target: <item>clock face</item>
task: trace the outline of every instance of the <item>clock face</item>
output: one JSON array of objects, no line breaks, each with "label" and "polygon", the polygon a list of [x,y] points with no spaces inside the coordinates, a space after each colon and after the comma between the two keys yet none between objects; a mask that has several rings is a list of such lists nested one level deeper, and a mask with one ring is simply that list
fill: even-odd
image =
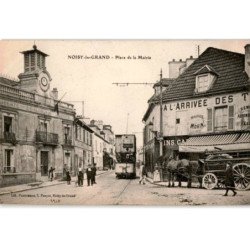
[{"label": "clock face", "polygon": [[48,85],[48,81],[47,78],[43,77],[41,79],[41,83],[43,86],[47,86]]},{"label": "clock face", "polygon": [[42,76],[40,80],[40,85],[41,89],[45,92],[49,89],[49,82],[47,78],[47,77]]}]

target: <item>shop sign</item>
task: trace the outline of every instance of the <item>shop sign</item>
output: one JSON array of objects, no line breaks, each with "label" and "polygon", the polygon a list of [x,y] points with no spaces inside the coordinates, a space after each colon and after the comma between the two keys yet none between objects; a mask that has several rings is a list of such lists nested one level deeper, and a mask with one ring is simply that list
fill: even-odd
[{"label": "shop sign", "polygon": [[177,138],[179,139],[174,139],[164,140],[164,146],[177,146],[181,143],[185,142],[187,140],[183,138]]},{"label": "shop sign", "polygon": [[237,122],[238,120],[237,124],[242,130],[249,129],[250,127],[250,105],[247,105],[240,107],[237,114]]},{"label": "shop sign", "polygon": [[203,115],[195,115],[190,117],[190,132],[193,132],[194,133],[202,131],[206,126],[205,122],[204,117]]},{"label": "shop sign", "polygon": [[[207,98],[194,100],[189,101],[185,101],[168,104],[165,104],[163,107],[163,111],[183,110],[199,108],[210,106],[214,106],[218,105],[229,104],[234,102],[234,96],[232,95],[224,95],[226,96],[215,97],[211,99],[211,101],[210,102]],[[247,93],[243,93],[242,95],[245,99],[246,94]]]}]

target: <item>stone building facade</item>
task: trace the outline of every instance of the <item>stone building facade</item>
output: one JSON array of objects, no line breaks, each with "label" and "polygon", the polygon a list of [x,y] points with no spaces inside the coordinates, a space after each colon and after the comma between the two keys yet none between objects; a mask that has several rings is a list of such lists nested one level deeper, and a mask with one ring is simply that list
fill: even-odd
[{"label": "stone building facade", "polygon": [[62,178],[64,166],[71,168],[73,164],[73,154],[74,150],[73,143],[73,128],[75,113],[73,105],[58,100],[58,93],[56,89],[51,90],[51,77],[46,68],[46,54],[39,50],[34,46],[32,50],[22,52],[24,57],[24,72],[19,75],[19,81],[14,81],[0,76],[0,186],[4,186],[21,183],[25,183],[40,180],[47,179],[49,167],[55,168],[54,173],[57,178]]},{"label": "stone building facade", "polygon": [[86,169],[88,165],[92,164],[92,159],[93,155],[92,146],[93,135],[94,131],[83,121],[80,119],[76,118],[74,128],[75,132],[74,139],[74,144],[75,150],[74,148],[75,153],[74,160],[75,164],[73,165],[75,166],[74,173],[77,173],[77,168],[79,167],[83,167],[83,169]]}]

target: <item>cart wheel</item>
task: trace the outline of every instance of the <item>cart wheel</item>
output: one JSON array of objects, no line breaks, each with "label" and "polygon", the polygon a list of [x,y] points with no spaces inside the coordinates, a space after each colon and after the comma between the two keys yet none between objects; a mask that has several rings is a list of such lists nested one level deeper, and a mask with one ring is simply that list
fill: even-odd
[{"label": "cart wheel", "polygon": [[205,174],[202,180],[203,186],[207,189],[212,189],[216,187],[218,183],[218,179],[217,179],[216,175],[215,175],[212,173],[208,173],[206,174]]},{"label": "cart wheel", "polygon": [[249,188],[250,188],[250,165],[245,163],[238,163],[233,166],[234,176],[235,188],[238,190],[245,190]]}]

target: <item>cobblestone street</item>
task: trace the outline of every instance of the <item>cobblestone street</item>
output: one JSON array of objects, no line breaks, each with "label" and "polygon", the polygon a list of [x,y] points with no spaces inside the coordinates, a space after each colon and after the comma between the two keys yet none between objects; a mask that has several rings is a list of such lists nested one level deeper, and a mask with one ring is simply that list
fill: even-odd
[{"label": "cobblestone street", "polygon": [[110,171],[97,177],[97,185],[87,187],[86,180],[84,180],[84,187],[76,187],[73,181],[70,186],[65,183],[59,185],[44,187],[42,188],[9,194],[1,195],[0,198],[0,202],[6,204],[45,204],[53,204],[58,205],[62,204],[83,205],[165,205],[179,205],[183,206],[192,205],[250,205],[250,191],[238,191],[238,196],[233,197],[230,193],[228,197],[221,196],[224,194],[224,190],[210,190],[194,188],[188,189],[186,187],[180,188],[169,188],[152,184],[148,182],[144,185],[139,185],[138,179],[116,179],[113,171]]}]

